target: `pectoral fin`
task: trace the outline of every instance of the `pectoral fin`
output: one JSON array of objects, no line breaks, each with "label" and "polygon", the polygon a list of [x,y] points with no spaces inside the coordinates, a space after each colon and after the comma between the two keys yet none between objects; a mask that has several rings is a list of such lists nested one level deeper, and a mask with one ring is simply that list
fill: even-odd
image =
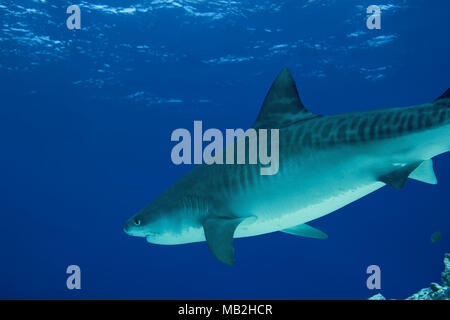
[{"label": "pectoral fin", "polygon": [[317,229],[306,224],[302,224],[291,228],[281,230],[281,232],[288,233],[288,234],[317,239],[327,239],[328,237],[325,233]]},{"label": "pectoral fin", "polygon": [[437,184],[437,180],[433,167],[433,163],[432,159],[430,159],[425,161],[410,174],[409,178],[410,178],[423,182],[431,184]]},{"label": "pectoral fin", "polygon": [[220,261],[228,265],[234,265],[235,261],[233,242],[234,233],[237,227],[245,218],[212,217],[208,217],[203,223],[203,226],[208,246],[213,255]]}]

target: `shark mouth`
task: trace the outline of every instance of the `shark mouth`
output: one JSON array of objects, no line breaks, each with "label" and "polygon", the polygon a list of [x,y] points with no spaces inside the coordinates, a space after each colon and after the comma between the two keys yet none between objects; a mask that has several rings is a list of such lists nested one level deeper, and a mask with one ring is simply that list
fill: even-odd
[{"label": "shark mouth", "polygon": [[147,232],[145,235],[145,237],[153,236],[158,235],[161,233],[155,232]]},{"label": "shark mouth", "polygon": [[154,232],[149,232],[144,235],[144,236],[149,243],[150,241],[155,237],[160,235],[160,233]]}]

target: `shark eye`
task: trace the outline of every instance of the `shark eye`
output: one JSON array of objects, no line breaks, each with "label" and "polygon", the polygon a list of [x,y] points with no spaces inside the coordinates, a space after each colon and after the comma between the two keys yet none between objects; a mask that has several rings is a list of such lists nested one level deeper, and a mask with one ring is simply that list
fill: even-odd
[{"label": "shark eye", "polygon": [[137,227],[138,226],[141,224],[141,220],[137,218],[134,219],[134,223]]}]

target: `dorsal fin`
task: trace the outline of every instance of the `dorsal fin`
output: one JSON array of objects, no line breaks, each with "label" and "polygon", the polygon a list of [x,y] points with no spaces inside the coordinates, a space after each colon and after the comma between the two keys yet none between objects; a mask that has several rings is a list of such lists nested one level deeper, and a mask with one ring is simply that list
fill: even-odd
[{"label": "dorsal fin", "polygon": [[253,126],[255,128],[277,128],[284,127],[292,123],[303,120],[314,118],[318,116],[308,111],[304,106],[299,97],[295,83],[289,70],[286,68],[282,70],[273,83],[265,99],[258,117]]},{"label": "dorsal fin", "polygon": [[438,100],[450,98],[450,88],[448,89],[438,98],[433,101],[438,101]]}]

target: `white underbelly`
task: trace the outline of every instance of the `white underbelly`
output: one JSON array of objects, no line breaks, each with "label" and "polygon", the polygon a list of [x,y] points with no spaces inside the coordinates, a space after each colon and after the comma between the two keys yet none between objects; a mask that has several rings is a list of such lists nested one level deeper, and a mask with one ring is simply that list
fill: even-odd
[{"label": "white underbelly", "polygon": [[235,238],[253,236],[278,231],[311,221],[333,212],[341,208],[350,203],[355,201],[380,188],[386,184],[379,182],[374,182],[374,183],[354,188],[333,196],[331,196],[321,201],[291,212],[274,212],[269,218],[263,219],[258,219],[248,222],[245,221],[240,224],[236,230],[235,234]]},{"label": "white underbelly", "polygon": [[[234,235],[235,238],[254,236],[278,231],[311,221],[333,212],[352,202],[353,202],[382,187],[385,183],[379,182],[374,183],[351,189],[321,201],[295,211],[289,212],[273,212],[269,218],[261,219],[260,218],[244,220],[237,228]],[[147,238],[147,241],[156,244],[171,245],[205,241],[203,226],[185,228],[181,233],[175,234],[169,233]]]}]

